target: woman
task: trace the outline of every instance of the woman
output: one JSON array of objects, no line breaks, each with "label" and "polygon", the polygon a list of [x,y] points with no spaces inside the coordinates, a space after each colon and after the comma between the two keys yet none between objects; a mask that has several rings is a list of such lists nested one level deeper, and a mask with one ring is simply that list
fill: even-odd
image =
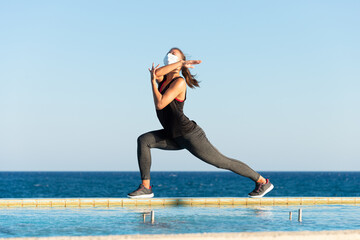
[{"label": "woman", "polygon": [[[195,122],[190,120],[184,115],[183,110],[184,103],[186,99],[186,84],[191,88],[199,87],[198,82],[190,72],[188,68],[194,68],[194,64],[200,64],[201,60],[187,60],[181,50],[177,48],[172,48],[165,57],[164,62],[164,66],[159,68],[153,64],[150,70],[152,90],[157,116],[163,127],[163,129],[146,133],[142,135],[138,138],[138,161],[141,174],[142,183],[137,190],[127,195],[131,198],[148,198],[154,196],[150,183],[150,173],[151,161],[150,148],[156,148],[166,150],[177,150],[186,149],[194,155],[205,162],[222,169],[226,169],[253,180],[256,185],[255,189],[249,194],[249,197],[262,197],[273,189],[273,186],[268,179],[264,178],[244,163],[240,161],[229,158],[221,154],[208,140],[204,132]],[[179,76],[181,71],[183,77]]]}]

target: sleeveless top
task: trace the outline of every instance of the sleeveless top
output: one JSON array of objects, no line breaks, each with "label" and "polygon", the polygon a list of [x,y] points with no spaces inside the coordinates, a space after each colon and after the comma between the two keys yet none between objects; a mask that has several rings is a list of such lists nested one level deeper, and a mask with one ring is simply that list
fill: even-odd
[{"label": "sleeveless top", "polygon": [[[156,110],[157,116],[167,135],[169,137],[173,138],[185,135],[195,129],[196,125],[195,121],[188,120],[190,119],[183,114],[183,109],[185,100],[183,101],[179,100],[176,98],[165,107],[161,110]],[[165,75],[162,83],[158,88],[159,92],[163,95],[172,83],[177,79],[182,77],[177,77],[172,80],[164,89],[161,89],[166,80],[166,75]]]}]

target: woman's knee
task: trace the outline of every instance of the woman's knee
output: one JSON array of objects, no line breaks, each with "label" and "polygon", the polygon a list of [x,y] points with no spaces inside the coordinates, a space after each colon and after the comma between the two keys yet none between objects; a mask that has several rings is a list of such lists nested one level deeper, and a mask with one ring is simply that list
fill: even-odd
[{"label": "woman's knee", "polygon": [[229,170],[230,168],[229,164],[224,162],[216,162],[218,163],[214,164],[214,166],[220,169]]},{"label": "woman's knee", "polygon": [[145,133],[141,135],[137,138],[137,141],[138,145],[147,146],[149,146],[150,145],[152,136],[149,133]]},{"label": "woman's knee", "polygon": [[214,166],[215,167],[221,169],[229,170],[230,166],[229,160],[228,162],[227,159],[224,159],[220,157],[215,158],[211,157],[199,157],[198,155],[198,158],[207,163]]},{"label": "woman's knee", "polygon": [[138,146],[139,145],[144,145],[142,144],[146,143],[146,134],[144,134],[140,135],[137,139]]},{"label": "woman's knee", "polygon": [[219,153],[217,157],[212,159],[211,160],[211,164],[216,167],[220,169],[229,170],[230,170],[233,162],[232,160],[226,157]]}]

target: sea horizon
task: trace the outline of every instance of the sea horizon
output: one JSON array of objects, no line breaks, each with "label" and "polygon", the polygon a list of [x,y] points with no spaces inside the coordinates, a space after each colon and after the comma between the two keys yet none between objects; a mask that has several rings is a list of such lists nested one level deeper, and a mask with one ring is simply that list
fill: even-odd
[{"label": "sea horizon", "polygon": [[[136,171],[0,171],[0,198],[12,198],[83,197],[127,197],[128,193],[136,189],[141,182],[140,173]],[[151,176],[151,184],[156,197],[246,197],[256,186],[252,180],[229,171],[152,171]],[[355,197],[360,196],[360,192],[353,187],[360,182],[360,171],[263,171],[258,172],[273,183],[274,189],[266,196],[271,197]]]}]

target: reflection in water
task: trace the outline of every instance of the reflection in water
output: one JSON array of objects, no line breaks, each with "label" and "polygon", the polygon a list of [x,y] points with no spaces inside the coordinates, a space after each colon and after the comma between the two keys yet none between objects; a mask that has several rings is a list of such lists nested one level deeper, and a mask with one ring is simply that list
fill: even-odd
[{"label": "reflection in water", "polygon": [[[303,222],[299,223],[297,219],[297,213],[299,206],[231,206],[192,207],[188,206],[166,207],[142,207],[96,208],[84,209],[68,208],[56,209],[32,208],[1,209],[0,220],[0,237],[42,237],[66,235],[72,236],[95,235],[140,234],[165,234],[218,232],[295,231],[347,230],[360,228],[358,217],[360,213],[360,207],[348,205],[344,206],[338,205],[334,206],[300,206],[303,210]],[[151,223],[150,211],[155,211],[155,222]],[[293,212],[293,221],[289,221],[289,211]]]},{"label": "reflection in water", "polygon": [[255,214],[255,216],[260,217],[266,219],[268,219],[272,217],[273,215],[272,207],[268,206],[251,206],[253,207],[248,207],[248,210]]}]

